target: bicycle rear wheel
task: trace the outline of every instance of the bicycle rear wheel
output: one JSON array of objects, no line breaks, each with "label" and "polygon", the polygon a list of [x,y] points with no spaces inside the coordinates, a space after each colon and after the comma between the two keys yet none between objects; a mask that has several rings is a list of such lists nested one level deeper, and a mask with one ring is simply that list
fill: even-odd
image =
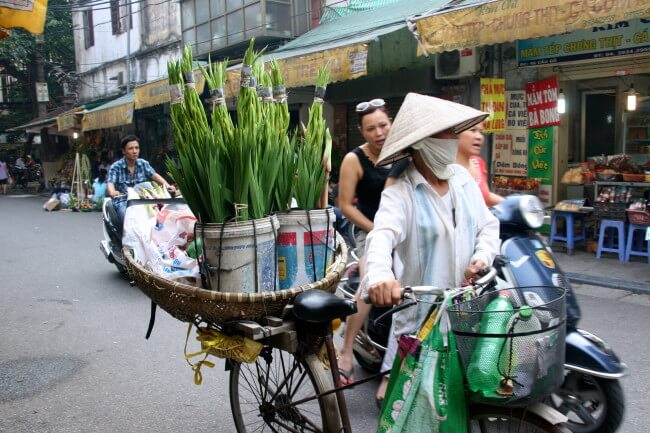
[{"label": "bicycle rear wheel", "polygon": [[536,414],[520,408],[509,408],[478,405],[470,407],[470,433],[570,433],[570,431],[558,425],[554,425]]},{"label": "bicycle rear wheel", "polygon": [[312,354],[300,360],[293,354],[275,348],[265,347],[255,363],[251,364],[234,363],[230,375],[230,402],[236,428],[238,433],[266,432],[313,432],[334,433],[340,431],[340,422],[335,395],[331,394],[293,406],[286,406],[302,399],[313,396],[333,388],[331,377],[317,356]]}]

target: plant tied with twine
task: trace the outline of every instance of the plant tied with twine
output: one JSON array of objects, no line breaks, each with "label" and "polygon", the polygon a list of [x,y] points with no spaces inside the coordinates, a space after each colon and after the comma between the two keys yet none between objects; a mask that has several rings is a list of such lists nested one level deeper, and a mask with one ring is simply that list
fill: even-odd
[{"label": "plant tied with twine", "polygon": [[224,89],[227,78],[227,60],[213,63],[209,58],[207,66],[198,66],[208,86],[211,97],[208,102],[210,116],[206,113],[196,88],[194,70],[198,67],[193,63],[191,47],[185,47],[181,59],[168,62],[171,103],[170,107],[178,160],[167,159],[166,165],[170,175],[178,185],[190,208],[201,223],[221,223],[261,218],[277,211],[288,210],[293,196],[303,210],[317,208],[327,177],[331,138],[323,117],[322,105],[328,78],[327,67],[319,70],[315,97],[309,112],[309,121],[303,138],[295,131],[289,131],[289,114],[285,84],[278,62],[272,60],[266,69],[261,58],[263,51],[254,51],[254,38],[244,54],[237,106],[237,123],[233,121],[226,104]]}]

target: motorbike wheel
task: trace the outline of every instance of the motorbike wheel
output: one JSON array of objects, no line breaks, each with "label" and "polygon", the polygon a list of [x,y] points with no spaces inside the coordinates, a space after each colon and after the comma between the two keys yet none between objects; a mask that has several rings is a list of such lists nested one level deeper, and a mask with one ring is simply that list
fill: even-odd
[{"label": "motorbike wheel", "polygon": [[570,419],[566,425],[573,433],[613,433],[620,427],[624,412],[624,397],[622,388],[618,380],[597,378],[580,372],[569,371],[561,388],[552,395],[549,400],[550,405]]},{"label": "motorbike wheel", "polygon": [[380,371],[383,359],[383,354],[378,354],[375,348],[369,347],[368,350],[371,351],[374,356],[369,357],[357,352],[357,350],[353,351],[354,356],[358,364],[366,371],[373,374]]},{"label": "motorbike wheel", "polygon": [[470,406],[470,425],[469,432],[474,433],[508,433],[512,432],[531,433],[570,433],[566,428],[558,425],[553,425],[544,419],[533,413],[520,408],[512,408],[478,405]]}]

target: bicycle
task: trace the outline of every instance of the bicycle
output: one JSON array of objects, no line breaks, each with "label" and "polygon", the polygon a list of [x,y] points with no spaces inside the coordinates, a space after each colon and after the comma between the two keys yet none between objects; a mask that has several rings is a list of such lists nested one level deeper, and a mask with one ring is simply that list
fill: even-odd
[{"label": "bicycle", "polygon": [[[267,317],[264,323],[245,321],[235,321],[224,324],[222,329],[227,333],[239,334],[262,343],[265,347],[252,365],[229,361],[230,372],[230,402],[236,428],[239,433],[248,433],[260,431],[317,432],[332,433],[339,432],[352,433],[343,391],[387,373],[383,372],[341,387],[332,336],[332,321],[354,313],[357,309],[354,302],[315,289],[300,294],[286,307],[281,317]],[[559,424],[567,419],[547,406],[538,404],[523,408],[509,408],[476,404],[469,407],[471,433],[509,431],[567,433]],[[403,288],[403,297],[414,302],[423,295],[434,294],[448,300],[474,289],[479,295],[495,277],[497,271],[493,270],[469,287],[447,290],[426,286]]]}]

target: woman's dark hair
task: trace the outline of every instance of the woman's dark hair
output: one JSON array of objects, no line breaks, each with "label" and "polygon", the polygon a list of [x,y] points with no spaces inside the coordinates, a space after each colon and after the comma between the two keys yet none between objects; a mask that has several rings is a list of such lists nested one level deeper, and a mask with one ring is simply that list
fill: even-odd
[{"label": "woman's dark hair", "polygon": [[141,144],[140,139],[136,136],[132,134],[125,136],[121,141],[121,148],[124,149],[129,142],[134,141],[138,142],[139,146]]},{"label": "woman's dark hair", "polygon": [[385,105],[381,105],[383,106],[370,106],[365,110],[361,112],[357,112],[358,118],[358,126],[361,127],[362,123],[363,117],[376,111],[380,111],[384,113],[388,117],[390,118],[390,115]]},{"label": "woman's dark hair", "polygon": [[98,180],[100,183],[104,183],[106,181],[107,175],[107,170],[103,169],[100,169],[99,171]]}]

